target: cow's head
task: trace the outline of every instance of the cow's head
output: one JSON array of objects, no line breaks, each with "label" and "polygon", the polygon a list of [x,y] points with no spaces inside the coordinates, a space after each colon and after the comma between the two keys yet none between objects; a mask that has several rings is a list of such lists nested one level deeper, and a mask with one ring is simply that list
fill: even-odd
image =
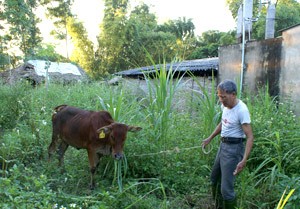
[{"label": "cow's head", "polygon": [[110,143],[112,147],[112,157],[117,160],[123,158],[123,149],[128,131],[132,132],[136,132],[142,129],[141,127],[133,126],[129,126],[125,124],[119,123],[113,123],[111,124],[103,127],[97,130],[97,134],[98,132],[100,139],[101,137],[105,138],[108,137],[110,141]]}]

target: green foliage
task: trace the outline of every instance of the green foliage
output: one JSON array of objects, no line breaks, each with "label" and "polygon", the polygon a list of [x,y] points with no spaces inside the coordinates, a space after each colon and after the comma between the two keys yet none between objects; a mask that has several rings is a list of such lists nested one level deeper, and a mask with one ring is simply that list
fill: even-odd
[{"label": "green foliage", "polygon": [[0,116],[0,129],[11,129],[15,127],[15,126],[21,119],[26,117],[26,112],[25,111],[28,107],[28,101],[22,99],[26,98],[27,91],[30,87],[30,85],[25,83],[17,83],[16,85],[10,86],[1,85],[0,92],[0,99],[1,103],[0,108],[1,115]]},{"label": "green foliage", "polygon": [[[88,38],[82,23],[73,15],[71,10],[74,0],[62,0],[48,1],[50,0],[24,2],[17,0],[12,1],[4,1],[6,10],[1,15],[0,19],[4,20],[11,16],[13,16],[8,24],[12,31],[0,38],[2,54],[6,54],[5,52],[14,45],[19,45],[20,39],[25,45],[17,46],[24,52],[24,56],[19,57],[11,53],[9,55],[11,65],[15,66],[20,60],[39,59],[44,59],[52,61],[59,61],[70,60],[75,62],[89,73],[93,78],[97,79],[105,77],[112,73],[141,66],[146,66],[150,64],[145,52],[145,48],[151,55],[155,64],[160,64],[163,59],[167,62],[171,62],[174,57],[182,59],[196,59],[214,56],[218,56],[218,52],[217,48],[221,45],[233,43],[232,32],[220,35],[211,42],[200,39],[194,35],[195,26],[190,18],[182,17],[176,20],[171,20],[160,25],[157,22],[155,14],[151,13],[148,5],[142,3],[131,10],[127,9],[130,7],[128,0],[121,1],[109,0],[105,1],[105,11],[104,18],[100,26],[101,32],[98,37],[98,48],[94,50],[92,42]],[[59,55],[49,46],[41,45],[41,40],[38,29],[33,29],[39,21],[34,14],[35,10],[39,6],[45,7],[47,12],[46,16],[53,21],[55,28],[51,33],[56,39],[65,40],[65,45],[68,50],[69,46],[70,39],[75,47],[70,57],[67,51],[65,58]],[[209,36],[214,37],[214,32]],[[20,13],[18,9],[23,10]],[[23,4],[22,8],[18,7]],[[20,5],[16,5],[19,1]]]},{"label": "green foliage", "polygon": [[221,113],[220,104],[218,104],[217,93],[215,88],[216,84],[216,82],[214,76],[212,78],[211,86],[203,86],[194,76],[194,82],[195,80],[196,84],[200,90],[200,92],[195,92],[196,101],[195,104],[190,104],[193,105],[199,105],[199,112],[201,115],[201,123],[203,127],[202,132],[204,136],[208,136],[214,131],[215,127],[219,124],[221,117]]},{"label": "green foliage", "polygon": [[235,43],[235,36],[234,31],[225,32],[221,32],[212,30],[213,31],[209,31],[203,32],[197,44],[197,46],[191,54],[189,54],[188,59],[198,59],[210,57],[218,57],[218,48],[223,45],[227,45]]},{"label": "green foliage", "polygon": [[149,60],[145,52],[146,50],[151,56],[155,63],[160,63],[163,57],[168,61],[172,60],[178,52],[176,46],[176,35],[169,31],[165,31],[159,30],[159,26],[157,24],[156,18],[154,14],[150,13],[149,8],[146,4],[142,4],[134,8],[134,9],[130,14],[129,18],[126,22],[126,40],[124,46],[123,58],[126,62],[127,68],[134,68],[137,66],[146,66],[150,65]]},{"label": "green foliage", "polygon": [[[174,39],[168,39],[173,41],[173,43],[171,42],[172,43],[165,42],[168,43],[166,49],[168,49],[169,48],[173,50],[166,51],[163,54],[166,60],[170,61],[170,56],[177,57],[183,60],[195,49],[195,46],[197,42],[194,32],[195,27],[191,19],[187,19],[186,17],[181,17],[183,18],[179,18],[176,20],[169,20],[161,25],[157,25],[156,29],[154,30],[159,32],[162,34],[171,34],[176,37],[172,38]],[[147,46],[148,49],[151,50],[151,48]],[[160,44],[161,47],[164,44]],[[152,52],[151,54],[156,54]],[[156,59],[153,60],[157,60],[157,57]],[[163,50],[158,50],[161,51]]]},{"label": "green foliage", "polygon": [[194,25],[191,20],[184,17],[177,20],[172,20],[162,25],[158,25],[154,14],[150,13],[149,8],[146,4],[141,4],[137,6],[129,13],[128,10],[128,2],[124,1],[118,2],[109,0],[105,2],[105,12],[104,19],[101,25],[101,33],[98,39],[98,43],[99,47],[96,52],[97,64],[99,65],[99,69],[95,69],[97,75],[105,76],[107,72],[112,73],[139,66],[146,66],[150,64],[145,52],[146,51],[150,54],[155,64],[160,64],[163,59],[170,63],[175,56],[183,59],[187,57],[195,47],[196,40],[194,36]]},{"label": "green foliage", "polygon": [[0,72],[3,68],[4,71],[8,66],[9,68],[10,63],[10,59],[9,55],[8,55],[4,53],[0,53]]},{"label": "green foliage", "polygon": [[194,31],[195,27],[191,19],[188,19],[188,21],[185,17],[174,20],[170,20],[161,25],[160,24],[157,28],[158,31],[169,32],[176,35],[176,38],[180,40],[183,40],[187,38],[191,38],[194,37]]},{"label": "green foliage", "polygon": [[284,209],[284,207],[286,203],[293,193],[294,193],[295,189],[292,189],[289,193],[285,198],[283,201],[283,199],[285,195],[286,191],[285,189],[284,192],[281,198],[279,203],[278,204],[277,209]]},{"label": "green foliage", "polygon": [[11,37],[9,38],[15,40],[12,43],[20,49],[25,57],[34,55],[35,50],[36,46],[40,44],[42,40],[39,29],[36,25],[41,21],[35,16],[34,11],[38,5],[38,1],[10,0],[5,0],[3,3],[3,12],[1,12],[0,19],[5,21],[9,27],[9,34],[6,35]]},{"label": "green foliage", "polygon": [[[245,181],[248,182],[244,185],[253,185],[260,188],[260,194],[262,191],[270,193],[270,195],[280,198],[280,194],[287,186],[290,188],[299,188],[299,179],[294,177],[299,173],[295,169],[296,163],[299,163],[300,145],[300,139],[298,133],[298,120],[291,110],[289,103],[279,103],[277,99],[271,97],[268,93],[268,86],[266,89],[262,89],[255,97],[251,96],[247,96],[246,102],[251,113],[255,142],[248,165],[249,169],[254,170]],[[299,202],[299,191],[296,190],[296,192],[288,205],[291,206]],[[273,208],[276,206],[272,203],[271,204],[272,198],[266,198],[269,202],[264,204],[267,206]],[[256,200],[250,204],[260,205],[260,202]],[[248,189],[243,191],[249,194]],[[242,196],[247,194],[241,194]]]},{"label": "green foliage", "polygon": [[[300,20],[300,5],[299,1],[293,0],[279,0],[275,2],[276,9],[275,24],[275,37],[281,36],[280,30],[287,28],[294,25],[298,24]],[[253,16],[254,18],[258,17],[258,21],[253,22],[253,30],[251,36],[256,39],[260,40],[264,39],[265,35],[265,28],[266,16],[267,8],[268,4],[259,5],[263,1],[253,0]],[[236,18],[238,13],[238,8],[242,5],[243,1],[241,0],[226,0],[230,10],[233,17]]]},{"label": "green foliage", "polygon": [[[201,86],[203,94],[196,99],[183,111],[174,110],[170,103],[177,90],[179,80],[169,80],[174,72],[161,70],[155,81],[148,78],[147,82],[151,82],[151,91],[136,96],[133,92],[140,87],[133,85],[108,86],[104,83],[75,84],[66,86],[55,84],[33,88],[23,83],[13,86],[0,85],[1,108],[0,151],[0,208],[7,208],[99,208],[103,209],[112,208],[211,208],[213,201],[210,196],[209,185],[210,187],[209,174],[218,145],[214,146],[210,154],[204,154],[200,149],[201,141],[215,124],[209,124],[219,112],[213,86]],[[255,95],[245,95],[243,99],[247,104],[250,110],[255,138],[254,147],[246,168],[237,178],[237,191],[239,202],[239,208],[276,208],[284,190],[296,189],[286,202],[285,208],[297,208],[300,198],[299,158],[300,154],[299,120],[292,114],[288,100],[281,103],[268,95],[268,90],[264,90]],[[125,146],[126,162],[116,165],[109,156],[102,159],[96,174],[97,187],[93,192],[88,189],[89,175],[87,154],[84,150],[68,149],[65,156],[66,173],[60,173],[56,159],[48,163],[47,148],[51,140],[51,117],[53,108],[61,104],[67,104],[86,109],[95,110],[107,109],[120,121],[127,124],[141,126],[143,130],[135,134],[129,133]],[[158,140],[158,136],[162,134],[164,128],[168,130],[163,141]],[[160,124],[166,116],[167,123]]]},{"label": "green foliage", "polygon": [[81,22],[76,21],[76,19],[69,17],[67,20],[67,29],[72,39],[72,42],[74,46],[70,60],[79,64],[79,66],[83,68],[87,73],[91,74],[95,64],[95,60],[93,47],[93,43],[88,38],[87,32]]},{"label": "green foliage", "polygon": [[66,45],[66,55],[67,59],[69,59],[68,48],[68,30],[67,26],[68,18],[73,17],[73,15],[71,11],[72,3],[73,5],[74,0],[52,0],[54,1],[43,0],[41,4],[47,7],[47,16],[54,20],[53,24],[55,25],[55,29],[51,31],[50,35],[53,35],[56,39],[60,40],[64,40]]},{"label": "green foliage", "polygon": [[[175,35],[170,33],[150,31],[142,34],[144,35],[140,37],[140,44],[143,55],[147,50],[147,53],[151,54],[151,55],[153,62],[149,64],[149,59],[147,58],[143,60],[146,65],[146,66],[155,64],[162,64],[162,60],[164,60],[167,62],[171,62],[174,57],[175,57],[176,53],[174,46],[174,43],[176,43],[176,39]],[[144,66],[143,63],[137,62],[137,66]],[[145,54],[144,57],[147,57],[147,54]]]},{"label": "green foliage", "polygon": [[[238,12],[239,7],[244,3],[244,0],[226,0],[226,4],[228,5],[229,9],[230,10],[233,17],[233,18],[237,18]],[[256,17],[259,12],[259,5],[260,7],[259,3],[263,2],[259,0],[253,0],[253,17]]]},{"label": "green foliage", "polygon": [[[276,8],[276,16],[275,31],[280,31],[281,30],[300,23],[300,2],[295,0],[280,0],[277,5]],[[275,34],[276,36],[280,35],[279,32],[278,32]]]},{"label": "green foliage", "polygon": [[166,143],[167,137],[169,130],[170,125],[170,120],[172,117],[172,104],[174,95],[182,77],[175,77],[176,69],[173,69],[172,64],[168,69],[166,63],[155,68],[155,75],[153,79],[145,73],[145,77],[148,89],[149,101],[149,108],[147,112],[145,117],[149,119],[150,124],[152,125],[156,140],[163,142],[164,149],[168,148]]},{"label": "green foliage", "polygon": [[74,0],[55,0],[53,1],[46,1],[45,0],[44,5],[47,5],[47,12],[48,12],[47,16],[55,20],[54,23],[55,27],[56,25],[56,30],[52,31],[52,33],[57,39],[62,40],[66,39],[67,33],[66,34],[67,20],[68,18],[73,16],[71,12],[71,7],[73,3]]},{"label": "green foliage", "polygon": [[[281,30],[290,27],[299,23],[300,21],[300,3],[294,0],[282,0],[277,2],[276,7],[275,33],[274,36],[277,37],[281,35]],[[264,39],[265,35],[265,31],[266,17],[267,7],[263,5],[258,21],[253,24],[253,35],[252,33],[253,38],[260,40]]]},{"label": "green foliage", "polygon": [[[9,43],[11,39],[11,36],[8,34],[3,34],[5,35],[0,35],[0,50],[1,56],[3,56],[9,47]],[[0,25],[0,29],[2,30],[5,28],[1,26]],[[4,19],[3,18],[0,14],[0,20]],[[3,64],[2,62],[6,60],[2,60],[3,58],[1,60],[1,64]]]},{"label": "green foliage", "polygon": [[125,69],[124,63],[123,48],[124,44],[126,40],[125,36],[126,28],[126,17],[128,4],[128,0],[117,1],[111,0],[105,0],[105,6],[104,17],[101,26],[101,33],[98,39],[99,48],[97,50],[97,55],[100,61],[100,68],[98,74],[105,75],[107,72],[112,73],[116,72],[121,69]]},{"label": "green foliage", "polygon": [[[113,120],[119,121],[119,118],[121,111],[125,111],[122,109],[126,109],[128,108],[124,108],[123,102],[124,96],[123,98],[123,93],[122,89],[114,90],[115,89],[110,89],[109,92],[109,99],[107,102],[107,104],[99,95],[99,101],[103,109],[108,111],[111,112],[112,116],[115,119]],[[114,95],[119,95],[117,96]]]},{"label": "green foliage", "polygon": [[26,58],[29,60],[32,59],[47,60],[53,62],[66,62],[67,60],[62,56],[55,51],[55,46],[54,46],[50,44],[43,44],[37,47],[37,49],[36,54],[35,52],[34,56]]}]

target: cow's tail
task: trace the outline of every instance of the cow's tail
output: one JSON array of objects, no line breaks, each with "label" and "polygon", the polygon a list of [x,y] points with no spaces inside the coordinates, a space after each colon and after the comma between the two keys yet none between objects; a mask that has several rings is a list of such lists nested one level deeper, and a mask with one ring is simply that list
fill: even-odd
[{"label": "cow's tail", "polygon": [[54,108],[52,116],[52,120],[55,118],[56,114],[62,110],[69,105],[62,104],[64,105],[60,105]]}]

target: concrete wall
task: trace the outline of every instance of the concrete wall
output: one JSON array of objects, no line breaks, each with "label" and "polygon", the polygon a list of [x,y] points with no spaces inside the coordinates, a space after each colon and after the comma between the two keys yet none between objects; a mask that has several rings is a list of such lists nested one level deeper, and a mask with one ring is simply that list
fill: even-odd
[{"label": "concrete wall", "polygon": [[226,46],[223,46],[219,48],[219,60],[218,79],[218,83],[222,81],[222,80],[229,79],[235,80],[236,82],[240,80],[241,64],[241,45],[230,45]]},{"label": "concrete wall", "polygon": [[282,47],[282,62],[281,60],[282,69],[280,75],[280,96],[281,100],[289,99],[293,102],[296,115],[300,116],[300,26],[297,26],[284,31],[282,33],[283,42]]},{"label": "concrete wall", "polygon": [[[254,41],[247,43],[245,47],[245,69],[243,73],[243,87],[242,87],[244,91],[257,92],[258,89],[268,83],[270,87],[270,94],[274,96],[279,94],[279,74],[281,67],[281,49],[282,41],[281,37],[276,39],[270,39],[258,42]],[[242,47],[241,43],[236,45],[232,45],[221,47],[219,49],[219,66],[218,81],[221,81],[225,79],[232,79],[239,83],[241,79],[241,67]]]},{"label": "concrete wall", "polygon": [[[282,31],[282,37],[269,39],[261,41],[251,41],[246,43],[245,50],[245,69],[243,75],[243,91],[248,91],[256,93],[259,88],[269,83],[269,93],[273,96],[279,96],[280,100],[290,99],[294,104],[294,110],[296,115],[300,116],[300,65],[300,25],[298,25]],[[219,48],[219,63],[218,82],[219,82],[225,79],[234,79],[237,83],[240,82],[241,72],[242,44],[234,44],[236,45],[223,46]]]}]

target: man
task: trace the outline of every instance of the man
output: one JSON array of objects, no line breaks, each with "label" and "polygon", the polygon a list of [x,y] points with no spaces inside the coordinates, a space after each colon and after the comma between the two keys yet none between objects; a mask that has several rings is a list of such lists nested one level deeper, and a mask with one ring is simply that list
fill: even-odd
[{"label": "man", "polygon": [[[235,208],[237,204],[236,197],[234,190],[234,186],[235,176],[242,171],[250,154],[254,140],[251,125],[250,115],[247,106],[242,101],[237,98],[237,86],[232,80],[225,80],[218,85],[217,89],[219,100],[222,104],[222,119],[210,136],[204,140],[203,139],[202,146],[204,147],[211,142],[212,139],[219,134],[221,134],[221,142],[211,173],[212,193],[216,203],[216,208],[221,208],[228,209]],[[246,148],[243,144],[246,139]]]}]

